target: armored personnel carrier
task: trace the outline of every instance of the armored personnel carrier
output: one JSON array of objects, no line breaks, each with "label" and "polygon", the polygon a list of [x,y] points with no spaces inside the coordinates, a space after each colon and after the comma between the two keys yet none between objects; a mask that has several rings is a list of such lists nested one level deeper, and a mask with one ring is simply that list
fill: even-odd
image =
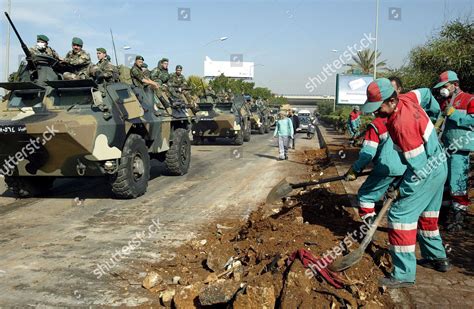
[{"label": "armored personnel carrier", "polygon": [[250,141],[250,135],[251,131],[250,122],[250,114],[248,110],[243,96],[239,95],[233,97],[232,101],[221,101],[216,98],[212,103],[209,99],[199,104],[199,110],[196,115],[196,121],[192,128],[193,140],[197,143],[203,143],[206,139],[209,141],[215,141],[219,138],[225,138],[232,139],[233,143],[237,145],[242,145],[244,141],[246,142]]},{"label": "armored personnel carrier", "polygon": [[268,133],[270,129],[270,117],[268,108],[265,106],[261,100],[254,101],[252,97],[248,95],[244,95],[245,99],[250,109],[251,115],[251,130],[260,134]]},{"label": "armored personnel carrier", "polygon": [[190,165],[191,149],[189,133],[193,117],[182,103],[174,101],[173,106],[165,106],[151,90],[139,88],[120,82],[104,82],[98,73],[93,79],[75,80],[63,80],[63,73],[69,69],[55,59],[48,56],[31,54],[6,13],[26,55],[26,62],[20,66],[14,81],[0,83],[0,87],[9,91],[0,104],[0,160],[3,164],[1,172],[4,176],[7,187],[18,197],[38,195],[51,187],[57,177],[106,177],[115,196],[122,198],[136,198],[146,192],[150,174],[150,159],[157,159],[165,163],[170,175],[185,175]]}]

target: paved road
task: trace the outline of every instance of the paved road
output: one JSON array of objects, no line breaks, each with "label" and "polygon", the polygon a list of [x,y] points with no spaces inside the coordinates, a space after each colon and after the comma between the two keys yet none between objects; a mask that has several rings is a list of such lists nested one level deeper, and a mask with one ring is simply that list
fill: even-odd
[{"label": "paved road", "polygon": [[[252,134],[252,141],[241,147],[226,145],[193,146],[191,169],[187,175],[179,177],[161,176],[163,168],[158,164],[153,166],[152,175],[147,194],[135,200],[112,200],[102,179],[58,180],[51,194],[44,198],[16,200],[5,191],[0,198],[0,306],[16,305],[20,307],[42,305],[69,306],[100,305],[136,305],[147,301],[148,294],[138,284],[144,270],[136,265],[171,258],[173,254],[172,248],[193,237],[200,226],[222,216],[245,216],[264,198],[272,186],[291,171],[303,170],[301,164],[290,162],[276,162],[277,150],[271,134],[261,136]],[[113,274],[131,274],[136,277],[136,282],[127,282]],[[316,146],[315,139],[297,141],[300,146]]]}]

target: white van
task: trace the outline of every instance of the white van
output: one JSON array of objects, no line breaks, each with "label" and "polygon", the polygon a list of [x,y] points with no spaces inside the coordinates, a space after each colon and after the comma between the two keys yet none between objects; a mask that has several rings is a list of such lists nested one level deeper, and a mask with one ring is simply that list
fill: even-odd
[{"label": "white van", "polygon": [[298,126],[297,131],[306,132],[308,129],[309,125],[312,121],[312,119],[311,112],[308,110],[300,110],[297,115],[299,119],[300,123],[299,128]]}]

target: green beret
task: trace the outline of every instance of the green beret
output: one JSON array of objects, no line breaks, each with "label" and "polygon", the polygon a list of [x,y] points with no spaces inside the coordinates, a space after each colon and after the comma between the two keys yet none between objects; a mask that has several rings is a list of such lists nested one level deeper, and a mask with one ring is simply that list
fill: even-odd
[{"label": "green beret", "polygon": [[138,55],[137,55],[135,59],[136,60],[144,60],[144,58],[142,56]]},{"label": "green beret", "polygon": [[182,71],[183,67],[181,65],[177,65],[176,68],[176,70],[181,69]]},{"label": "green beret", "polygon": [[143,63],[142,66],[142,68],[148,68],[148,65],[145,63]]},{"label": "green beret", "polygon": [[49,39],[46,35],[42,34],[38,34],[40,35],[37,35],[37,40],[42,40],[40,41],[48,42],[49,40]]},{"label": "green beret", "polygon": [[105,48],[97,48],[96,50],[99,52],[106,54],[107,52]]},{"label": "green beret", "polygon": [[79,37],[74,37],[72,40],[72,44],[75,45],[83,46],[83,42],[82,39],[78,38]]},{"label": "green beret", "polygon": [[169,59],[167,58],[163,58],[159,61],[162,62],[169,62]]}]

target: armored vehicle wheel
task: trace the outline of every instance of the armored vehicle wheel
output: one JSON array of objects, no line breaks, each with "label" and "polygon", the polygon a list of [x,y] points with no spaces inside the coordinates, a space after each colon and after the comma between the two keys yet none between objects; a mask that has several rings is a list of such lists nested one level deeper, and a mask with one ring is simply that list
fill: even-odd
[{"label": "armored vehicle wheel", "polygon": [[142,137],[136,134],[130,134],[125,143],[118,168],[117,173],[110,178],[112,191],[118,198],[135,198],[142,195],[146,192],[150,175],[150,158],[148,153],[148,149]]},{"label": "armored vehicle wheel", "polygon": [[265,128],[264,124],[262,124],[259,129],[259,134],[264,134],[265,132]]},{"label": "armored vehicle wheel", "polygon": [[244,134],[243,139],[245,142],[249,142],[251,138],[251,128],[249,123],[247,122],[245,122],[245,130],[243,134]]},{"label": "armored vehicle wheel", "polygon": [[172,144],[166,154],[165,164],[168,170],[168,174],[172,175],[177,176],[183,175],[187,173],[190,164],[191,156],[191,145],[187,129],[178,128],[174,132],[173,140]]},{"label": "armored vehicle wheel", "polygon": [[17,176],[5,176],[5,182],[8,189],[17,197],[28,197],[37,196],[45,193],[52,187],[55,177],[39,177]]},{"label": "armored vehicle wheel", "polygon": [[234,144],[237,145],[242,145],[244,141],[244,134],[242,130],[239,130],[237,134],[234,139]]}]

